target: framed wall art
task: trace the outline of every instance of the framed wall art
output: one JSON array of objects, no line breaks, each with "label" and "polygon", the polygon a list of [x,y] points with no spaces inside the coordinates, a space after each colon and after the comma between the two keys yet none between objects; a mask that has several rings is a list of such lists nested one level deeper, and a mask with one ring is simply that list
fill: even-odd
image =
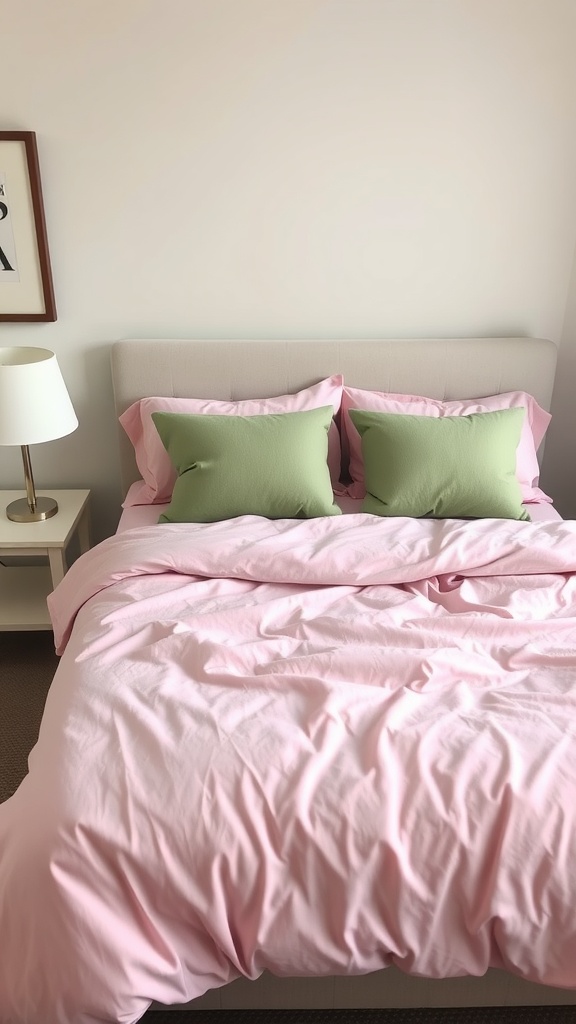
[{"label": "framed wall art", "polygon": [[26,131],[0,131],[0,321],[53,321],[57,319],[44,212],[39,165],[35,132]]}]

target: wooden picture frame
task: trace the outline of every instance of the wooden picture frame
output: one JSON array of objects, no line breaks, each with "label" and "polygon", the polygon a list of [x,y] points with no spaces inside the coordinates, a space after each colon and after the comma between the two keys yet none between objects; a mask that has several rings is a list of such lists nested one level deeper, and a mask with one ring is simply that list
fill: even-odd
[{"label": "wooden picture frame", "polygon": [[35,132],[28,131],[0,131],[0,322],[42,322],[55,321],[57,317],[48,246]]}]

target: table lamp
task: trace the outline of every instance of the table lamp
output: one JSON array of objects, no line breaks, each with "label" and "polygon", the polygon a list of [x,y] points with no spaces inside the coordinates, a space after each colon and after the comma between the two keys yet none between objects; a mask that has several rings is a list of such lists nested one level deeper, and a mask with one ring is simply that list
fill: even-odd
[{"label": "table lamp", "polygon": [[24,469],[26,496],[10,503],[5,511],[8,519],[22,523],[36,522],[50,518],[58,512],[57,502],[51,497],[36,497],[28,445],[53,440],[70,433],[79,425],[54,353],[47,349],[32,347],[0,348],[0,446],[20,445]]}]

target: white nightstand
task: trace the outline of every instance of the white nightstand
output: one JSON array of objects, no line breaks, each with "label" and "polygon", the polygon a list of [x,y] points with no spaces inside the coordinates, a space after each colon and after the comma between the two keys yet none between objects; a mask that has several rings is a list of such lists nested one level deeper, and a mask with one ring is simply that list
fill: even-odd
[{"label": "white nightstand", "polygon": [[7,519],[5,510],[8,503],[24,495],[22,490],[0,491],[0,559],[45,556],[49,564],[40,566],[0,565],[0,631],[52,629],[45,598],[63,577],[67,569],[66,549],[73,536],[77,533],[80,552],[85,552],[90,548],[89,490],[52,490],[46,491],[38,490],[37,495],[46,494],[56,499],[59,507],[58,513],[50,519],[33,523],[16,523]]}]

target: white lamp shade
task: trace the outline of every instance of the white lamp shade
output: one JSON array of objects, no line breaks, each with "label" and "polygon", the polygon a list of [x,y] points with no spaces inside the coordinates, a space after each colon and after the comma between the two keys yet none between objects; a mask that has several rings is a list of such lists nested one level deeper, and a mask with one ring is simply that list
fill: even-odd
[{"label": "white lamp shade", "polygon": [[69,434],[79,425],[54,353],[46,349],[30,347],[0,348],[0,445],[29,445],[52,440]]}]

